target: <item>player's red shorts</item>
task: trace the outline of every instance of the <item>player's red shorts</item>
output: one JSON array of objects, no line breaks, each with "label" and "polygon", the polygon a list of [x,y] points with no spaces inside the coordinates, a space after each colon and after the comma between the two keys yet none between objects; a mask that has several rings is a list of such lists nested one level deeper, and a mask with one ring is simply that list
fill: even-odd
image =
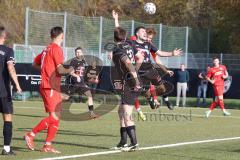
[{"label": "player's red shorts", "polygon": [[224,91],[224,86],[222,85],[216,85],[218,86],[213,86],[214,90],[215,96],[222,96]]},{"label": "player's red shorts", "polygon": [[42,97],[44,104],[46,113],[47,112],[59,112],[61,111],[62,101],[61,93],[58,92],[58,91],[51,89],[45,89],[41,88],[40,91],[40,93]]}]

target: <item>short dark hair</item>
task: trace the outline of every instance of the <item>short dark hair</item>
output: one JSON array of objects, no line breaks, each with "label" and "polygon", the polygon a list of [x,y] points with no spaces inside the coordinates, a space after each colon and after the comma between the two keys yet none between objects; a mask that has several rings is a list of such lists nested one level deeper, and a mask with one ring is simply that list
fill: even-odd
[{"label": "short dark hair", "polygon": [[1,37],[4,31],[5,33],[5,27],[4,26],[0,26],[0,35]]},{"label": "short dark hair", "polygon": [[219,59],[219,57],[213,57],[212,59],[214,62],[215,59]]},{"label": "short dark hair", "polygon": [[77,47],[75,50],[75,52],[78,50],[82,50],[82,47]]},{"label": "short dark hair", "polygon": [[127,35],[127,31],[120,27],[118,27],[114,29],[114,41],[116,42],[120,42],[126,40]]},{"label": "short dark hair", "polygon": [[63,33],[63,31],[62,27],[56,26],[57,27],[53,27],[50,32],[51,39],[54,39],[58,36]]},{"label": "short dark hair", "polygon": [[140,29],[147,29],[143,26],[140,26],[136,28],[135,28],[134,33],[135,37],[137,33]]}]

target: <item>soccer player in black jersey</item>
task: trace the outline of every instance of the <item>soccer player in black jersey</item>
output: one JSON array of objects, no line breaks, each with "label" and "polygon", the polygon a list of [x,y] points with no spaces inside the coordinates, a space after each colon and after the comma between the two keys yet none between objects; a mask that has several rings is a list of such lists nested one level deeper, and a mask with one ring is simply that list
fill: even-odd
[{"label": "soccer player in black jersey", "polygon": [[[154,52],[156,55],[164,57],[177,56],[181,55],[182,54],[182,50],[180,49],[176,49],[171,52],[166,52],[158,50],[153,44],[147,41],[147,35],[145,27],[141,26],[135,29],[134,33],[136,37],[134,47],[137,52],[136,52],[135,56],[139,56],[137,54],[141,53],[144,57],[143,63],[138,71],[140,75],[144,88],[145,88],[147,97],[150,105],[152,109],[157,108],[155,107],[160,105],[157,99],[153,99],[151,96],[152,92],[149,87],[152,84],[156,86],[160,86],[162,82],[161,83],[161,78],[156,69],[153,65],[151,59],[151,52]],[[115,27],[119,26],[118,18],[118,14],[114,11],[113,10],[112,14],[115,21]],[[157,64],[161,61],[156,61]]]},{"label": "soccer player in black jersey", "polygon": [[88,99],[88,106],[90,117],[91,118],[96,119],[94,118],[98,118],[98,114],[97,116],[93,111],[94,107],[93,106],[93,99],[92,95],[91,90],[87,84],[85,82],[85,70],[86,62],[84,58],[82,49],[81,47],[77,47],[75,50],[75,58],[72,59],[70,63],[70,67],[71,65],[74,69],[74,72],[70,74],[70,85],[73,85],[70,88],[71,93],[78,93],[82,94],[82,93],[86,95]]},{"label": "soccer player in black jersey", "polygon": [[[115,149],[121,149],[125,151],[134,151],[138,149],[138,145],[136,135],[135,125],[132,117],[132,113],[133,107],[135,100],[138,96],[139,92],[138,91],[140,88],[140,83],[137,74],[137,67],[138,69],[142,60],[143,62],[143,57],[139,57],[139,64],[135,64],[134,49],[132,46],[131,41],[126,40],[126,38],[127,34],[125,30],[120,27],[116,27],[114,31],[114,41],[116,42],[116,46],[113,50],[112,57],[114,64],[118,73],[122,78],[123,84],[124,84],[122,93],[121,98],[121,104],[120,104],[118,112],[120,120],[120,131],[121,139],[119,143]],[[127,146],[127,136],[129,136],[131,142],[130,146]]]},{"label": "soccer player in black jersey", "polygon": [[2,155],[15,155],[15,154],[10,147],[10,145],[12,137],[12,121],[13,107],[11,91],[10,86],[10,77],[11,77],[16,87],[17,91],[17,92],[21,93],[22,91],[19,84],[14,66],[15,61],[14,58],[14,54],[13,49],[10,48],[4,45],[7,35],[5,28],[2,26],[0,26],[0,91],[0,112],[2,113],[4,122],[3,127],[4,147],[3,145]]}]

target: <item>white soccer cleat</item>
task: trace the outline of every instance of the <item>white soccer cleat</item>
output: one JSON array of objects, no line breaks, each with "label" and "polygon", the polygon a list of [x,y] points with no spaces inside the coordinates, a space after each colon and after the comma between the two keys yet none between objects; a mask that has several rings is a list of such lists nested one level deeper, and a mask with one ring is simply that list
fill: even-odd
[{"label": "white soccer cleat", "polygon": [[121,149],[121,151],[126,152],[133,152],[139,150],[139,144],[132,145],[132,144],[129,146]]},{"label": "white soccer cleat", "polygon": [[211,110],[209,110],[205,112],[205,117],[208,118],[209,118],[210,114],[211,114]]},{"label": "white soccer cleat", "polygon": [[223,110],[223,115],[226,116],[230,116],[231,114],[231,113],[225,110],[224,112]]}]

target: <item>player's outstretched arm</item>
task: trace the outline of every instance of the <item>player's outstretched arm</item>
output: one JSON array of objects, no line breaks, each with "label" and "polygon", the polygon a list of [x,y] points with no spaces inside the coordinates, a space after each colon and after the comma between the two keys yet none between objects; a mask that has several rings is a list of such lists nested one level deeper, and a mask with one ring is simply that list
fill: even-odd
[{"label": "player's outstretched arm", "polygon": [[158,56],[165,57],[177,56],[181,56],[183,52],[182,51],[181,49],[176,49],[178,48],[175,49],[171,52],[162,51],[158,50],[156,53]]},{"label": "player's outstretched arm", "polygon": [[71,74],[74,72],[74,69],[71,65],[69,68],[65,68],[62,64],[59,64],[57,67],[57,69],[58,73],[62,75]]},{"label": "player's outstretched arm", "polygon": [[18,93],[21,93],[22,91],[22,90],[19,84],[17,77],[15,68],[13,63],[15,62],[9,62],[7,63],[8,71],[11,77],[14,82]]},{"label": "player's outstretched arm", "polygon": [[112,12],[112,16],[114,20],[115,24],[115,27],[120,27],[119,23],[118,14],[114,9]]},{"label": "player's outstretched arm", "polygon": [[155,61],[157,65],[165,74],[169,74],[168,72],[168,68],[167,70],[166,66],[163,65],[158,56],[157,55]]}]

